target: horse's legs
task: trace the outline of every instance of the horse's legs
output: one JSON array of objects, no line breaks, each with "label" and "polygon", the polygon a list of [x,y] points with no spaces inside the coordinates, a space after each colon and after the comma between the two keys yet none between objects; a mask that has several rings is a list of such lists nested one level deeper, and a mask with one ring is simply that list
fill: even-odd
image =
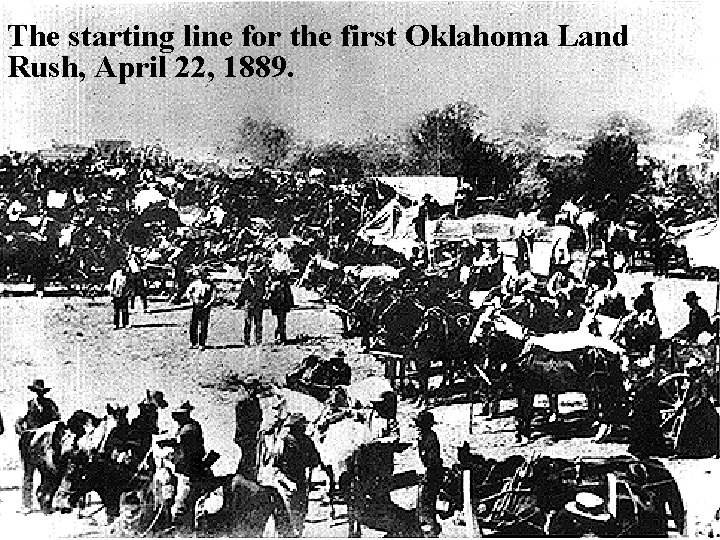
[{"label": "horse's legs", "polygon": [[[33,505],[32,498],[35,466],[26,459],[22,459],[23,471],[22,496],[22,505],[25,510],[31,510]],[[39,491],[38,493],[38,499],[40,503]]]},{"label": "horse's legs", "polygon": [[534,393],[530,390],[521,387],[518,391],[518,398],[517,396],[518,405],[516,413],[516,439],[520,442],[523,437],[529,439],[531,434],[531,426],[533,411]]},{"label": "horse's legs", "polygon": [[555,393],[548,393],[548,398],[550,413],[550,422],[557,420],[559,415],[559,394]]}]

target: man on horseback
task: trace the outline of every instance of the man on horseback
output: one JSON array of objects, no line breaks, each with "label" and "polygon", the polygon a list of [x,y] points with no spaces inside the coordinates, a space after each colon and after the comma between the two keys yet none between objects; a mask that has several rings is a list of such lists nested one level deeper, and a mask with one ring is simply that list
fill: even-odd
[{"label": "man on horseback", "polygon": [[25,415],[17,420],[15,425],[16,431],[20,437],[20,456],[23,464],[22,513],[26,514],[32,512],[32,501],[33,479],[35,468],[26,459],[28,447],[36,430],[52,422],[61,420],[59,410],[54,401],[46,396],[50,389],[44,386],[44,379],[37,379],[27,388],[37,395],[28,402],[28,409]]}]

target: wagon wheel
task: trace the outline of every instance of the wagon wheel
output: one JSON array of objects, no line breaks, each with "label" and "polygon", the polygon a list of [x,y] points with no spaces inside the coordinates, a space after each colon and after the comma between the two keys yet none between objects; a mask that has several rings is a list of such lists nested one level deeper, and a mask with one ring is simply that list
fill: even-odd
[{"label": "wagon wheel", "polygon": [[658,384],[660,390],[661,426],[666,436],[671,438],[673,443],[673,448],[675,448],[682,423],[683,415],[683,405],[690,382],[689,375],[682,373],[676,373],[664,377]]}]

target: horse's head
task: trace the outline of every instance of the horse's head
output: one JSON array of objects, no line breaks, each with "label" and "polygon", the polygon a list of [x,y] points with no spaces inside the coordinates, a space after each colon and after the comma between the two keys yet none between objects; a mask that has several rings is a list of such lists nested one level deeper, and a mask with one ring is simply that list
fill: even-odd
[{"label": "horse's head", "polygon": [[129,406],[121,406],[117,405],[107,404],[106,408],[108,416],[107,418],[110,424],[113,428],[118,427],[127,426],[128,422],[127,415],[129,410]]},{"label": "horse's head", "polygon": [[80,438],[98,426],[101,420],[90,413],[82,410],[77,410],[71,415],[66,424],[68,429],[74,434],[76,438]]}]

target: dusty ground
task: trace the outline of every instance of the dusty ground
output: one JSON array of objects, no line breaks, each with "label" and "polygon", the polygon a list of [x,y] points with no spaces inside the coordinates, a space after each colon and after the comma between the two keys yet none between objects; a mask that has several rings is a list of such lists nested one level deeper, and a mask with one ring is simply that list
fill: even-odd
[{"label": "dusty ground", "polygon": [[[152,301],[150,314],[131,313],[132,329],[113,331],[108,299],[0,297],[0,411],[5,419],[6,433],[0,437],[0,520],[9,531],[36,536],[95,536],[103,534],[104,513],[100,511],[91,519],[78,520],[72,515],[19,515],[21,474],[17,452],[17,438],[11,426],[31,396],[25,387],[36,377],[44,378],[65,417],[79,408],[101,415],[107,401],[131,405],[130,416],[137,414],[135,404],[142,399],[146,388],[163,390],[172,406],[188,398],[196,408],[194,415],[204,426],[207,447],[223,455],[213,470],[220,474],[234,470],[238,452],[232,441],[234,429],[234,393],[218,390],[212,386],[223,372],[258,373],[279,379],[309,352],[327,353],[341,347],[348,352],[355,380],[381,372],[383,367],[369,356],[358,354],[358,342],[340,338],[340,322],[329,309],[305,302],[307,295],[300,295],[305,308],[294,310],[287,319],[291,337],[303,335],[300,345],[241,348],[242,313],[223,305],[212,312],[208,351],[188,350],[187,325],[189,310]],[[595,444],[587,437],[560,440],[547,436],[537,438],[530,446],[515,446],[512,419],[479,420],[471,436],[468,431],[468,404],[439,407],[435,411],[446,465],[454,461],[455,448],[467,439],[475,450],[491,457],[538,452],[555,456],[607,456],[625,454],[626,444]],[[720,477],[719,460],[668,461],[680,485],[688,507],[691,534],[708,522],[720,503],[715,487]],[[656,301],[665,335],[671,334],[686,322],[686,307],[681,301],[688,289],[696,289],[708,311],[715,310],[715,283],[666,280],[656,286]],[[328,507],[320,504],[322,488],[313,493],[306,531],[307,536],[343,536],[348,532],[342,520],[330,521]],[[396,472],[420,470],[415,446],[396,456]],[[402,440],[412,441],[416,435],[409,422],[417,410],[403,403],[400,412]],[[403,509],[411,510],[415,503],[415,486],[394,491],[393,500]],[[621,276],[621,288],[635,296],[647,275]],[[463,531],[449,521],[443,524],[445,534],[455,536]],[[384,536],[388,530],[364,528],[363,536]],[[274,325],[268,313],[265,320],[266,338],[270,338]],[[169,428],[173,423],[166,417],[161,420]],[[314,478],[319,482],[325,477],[317,471]]]}]

